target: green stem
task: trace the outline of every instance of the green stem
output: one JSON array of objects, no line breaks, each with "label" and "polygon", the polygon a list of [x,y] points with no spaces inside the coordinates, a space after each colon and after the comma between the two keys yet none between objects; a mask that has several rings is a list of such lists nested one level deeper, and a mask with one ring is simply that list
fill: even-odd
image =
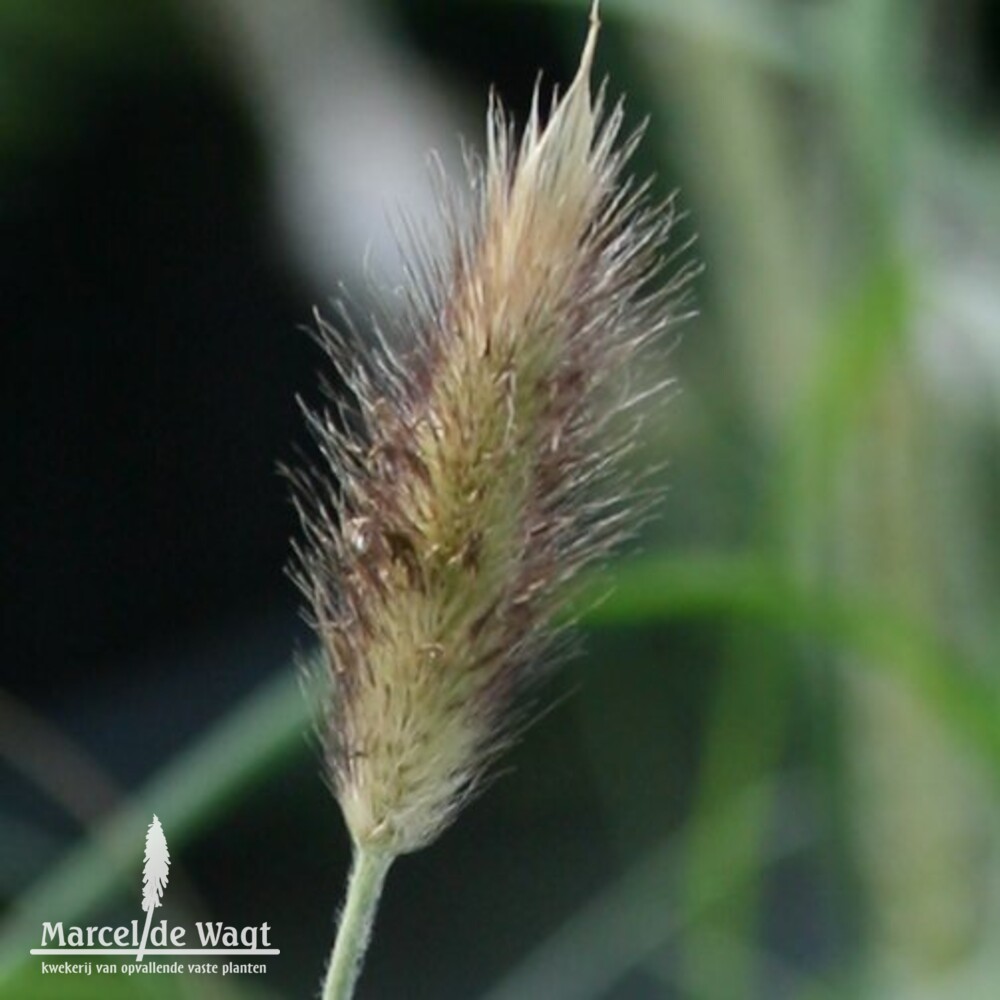
[{"label": "green stem", "polygon": [[385,878],[394,855],[356,846],[347,889],[347,893],[323,990],[322,1000],[348,1000],[352,997],[371,935],[371,931]]}]

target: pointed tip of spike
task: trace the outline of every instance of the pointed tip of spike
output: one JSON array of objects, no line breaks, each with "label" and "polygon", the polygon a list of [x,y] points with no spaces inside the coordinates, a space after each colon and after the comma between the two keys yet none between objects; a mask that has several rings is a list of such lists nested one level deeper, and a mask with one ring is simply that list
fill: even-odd
[{"label": "pointed tip of spike", "polygon": [[599,0],[593,0],[590,10],[588,32],[580,62],[577,78],[589,81],[590,73],[596,48],[598,34],[601,24],[599,6]]}]

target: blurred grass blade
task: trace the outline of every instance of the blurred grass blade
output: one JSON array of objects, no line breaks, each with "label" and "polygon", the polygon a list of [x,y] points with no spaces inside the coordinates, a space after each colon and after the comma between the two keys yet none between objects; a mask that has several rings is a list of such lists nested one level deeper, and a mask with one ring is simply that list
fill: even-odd
[{"label": "blurred grass blade", "polygon": [[923,624],[887,606],[880,596],[857,593],[846,595],[804,587],[761,558],[753,556],[655,557],[634,562],[617,573],[615,591],[586,615],[587,624],[642,624],[680,618],[734,617],[759,621],[793,633],[810,633],[839,650],[861,654],[868,665],[911,687],[947,725],[956,740],[978,751],[995,776],[1000,777],[1000,695],[989,671],[967,661]]},{"label": "blurred grass blade", "polygon": [[[786,777],[752,786],[710,817],[703,818],[698,829],[686,829],[668,839],[582,907],[489,991],[482,1000],[523,1000],[528,997],[565,1000],[602,996],[631,970],[656,953],[706,909],[735,890],[743,872],[769,867],[805,848],[814,836],[807,799],[797,782]],[[756,844],[747,845],[751,864],[716,870],[701,883],[699,896],[679,892],[689,840],[721,836],[730,825],[743,826],[746,812],[754,815],[777,800],[780,804],[776,834],[762,849]]]},{"label": "blurred grass blade", "polygon": [[[721,965],[757,968],[763,970],[763,977],[775,996],[794,998],[798,1000],[841,1000],[851,995],[840,987],[818,979],[793,967],[784,959],[762,948],[752,946],[741,936],[704,932],[709,934],[716,962]],[[712,983],[700,983],[688,976],[688,969],[679,969],[675,963],[664,960],[647,962],[645,968],[669,990],[677,991],[679,984],[689,998],[711,996]]]}]

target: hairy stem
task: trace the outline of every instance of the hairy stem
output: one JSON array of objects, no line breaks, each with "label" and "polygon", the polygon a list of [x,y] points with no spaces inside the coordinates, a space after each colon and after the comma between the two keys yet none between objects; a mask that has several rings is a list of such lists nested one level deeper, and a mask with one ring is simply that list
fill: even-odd
[{"label": "hairy stem", "polygon": [[322,1000],[348,1000],[352,997],[371,935],[371,931],[386,875],[393,858],[393,854],[356,846],[343,909],[323,989]]}]

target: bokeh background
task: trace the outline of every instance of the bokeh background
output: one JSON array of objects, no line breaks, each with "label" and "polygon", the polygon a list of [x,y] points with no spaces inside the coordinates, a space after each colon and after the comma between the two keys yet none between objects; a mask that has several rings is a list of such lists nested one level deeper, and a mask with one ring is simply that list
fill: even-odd
[{"label": "bokeh background", "polygon": [[[594,587],[617,587],[584,621],[584,650],[546,691],[547,710],[494,783],[437,845],[393,869],[359,997],[530,1000],[682,998],[993,998],[1000,994],[1000,437],[1000,16],[990,0],[605,0],[598,69],[626,99],[629,124],[649,123],[634,169],[685,206],[676,241],[707,266],[697,285],[699,310],[667,357],[681,392],[649,418],[642,462],[669,460],[659,517]],[[87,0],[4,0],[0,5],[0,321],[3,327],[3,614],[0,709],[0,998],[307,998],[317,990],[349,861],[346,833],[322,781],[292,658],[311,649],[283,569],[294,519],[275,467],[305,441],[294,397],[314,398],[319,354],[301,328],[345,284],[378,297],[400,274],[392,220],[433,217],[428,151],[458,173],[461,135],[476,149],[491,84],[523,120],[539,69],[545,86],[570,78],[586,27],[586,5],[568,0]],[[280,954],[264,978],[43,977],[26,950],[39,944],[41,922],[118,923],[138,918],[142,838],[153,811],[162,819],[174,864],[162,915],[174,922],[270,923]]]}]

